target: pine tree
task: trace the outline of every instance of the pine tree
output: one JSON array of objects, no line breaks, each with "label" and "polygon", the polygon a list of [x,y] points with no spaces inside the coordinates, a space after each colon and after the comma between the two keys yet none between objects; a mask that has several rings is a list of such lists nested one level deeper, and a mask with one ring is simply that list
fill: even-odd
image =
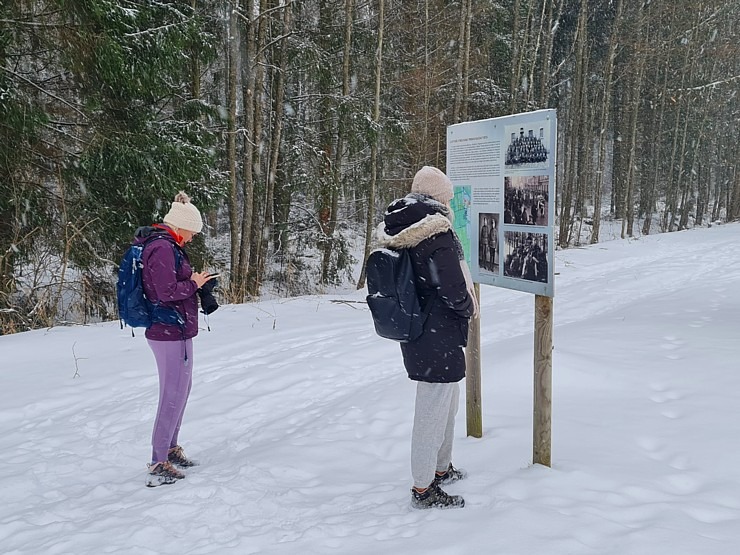
[{"label": "pine tree", "polygon": [[[79,0],[74,2],[62,2],[66,9],[67,20],[76,32],[67,36],[64,63],[70,68],[90,123],[85,147],[78,160],[67,167],[67,198],[75,207],[73,217],[88,224],[86,246],[94,245],[99,255],[114,255],[131,236],[136,227],[160,219],[169,207],[169,203],[179,189],[186,190],[202,210],[214,205],[224,192],[223,176],[216,170],[216,146],[218,137],[210,127],[216,122],[216,111],[192,94],[191,72],[194,62],[207,63],[214,57],[212,35],[203,32],[203,22],[193,8],[181,2],[121,2],[110,0]],[[92,263],[88,248],[75,251],[78,264]]]}]

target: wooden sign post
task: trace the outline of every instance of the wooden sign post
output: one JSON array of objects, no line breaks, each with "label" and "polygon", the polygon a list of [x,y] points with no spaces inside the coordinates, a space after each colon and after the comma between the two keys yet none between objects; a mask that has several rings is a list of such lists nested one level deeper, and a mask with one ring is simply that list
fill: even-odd
[{"label": "wooden sign post", "polygon": [[551,467],[551,416],[552,394],[552,373],[553,301],[551,297],[536,295],[535,300],[534,343],[534,404],[533,435],[533,463]]},{"label": "wooden sign post", "polygon": [[[465,352],[466,360],[466,410],[467,436],[482,438],[482,411],[481,388],[481,361],[480,348],[481,332],[480,317],[471,319],[469,324],[468,345]],[[480,300],[480,284],[474,283],[476,297]]]}]

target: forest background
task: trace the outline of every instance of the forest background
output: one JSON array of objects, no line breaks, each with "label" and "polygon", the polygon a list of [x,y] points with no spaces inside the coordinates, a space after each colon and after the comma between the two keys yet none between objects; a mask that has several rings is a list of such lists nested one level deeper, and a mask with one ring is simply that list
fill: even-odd
[{"label": "forest background", "polygon": [[136,227],[161,220],[177,190],[185,190],[206,216],[207,227],[192,247],[194,266],[221,270],[224,300],[240,303],[269,291],[280,296],[306,294],[349,283],[363,286],[363,275],[352,275],[355,254],[368,255],[372,230],[390,200],[407,193],[413,173],[425,163],[445,169],[447,125],[543,108],[558,109],[557,243],[560,247],[598,241],[603,219],[621,220],[622,236],[674,231],[740,217],[740,98],[740,4],[735,0],[369,0],[0,0],[0,335],[63,323],[115,318],[116,266]]}]

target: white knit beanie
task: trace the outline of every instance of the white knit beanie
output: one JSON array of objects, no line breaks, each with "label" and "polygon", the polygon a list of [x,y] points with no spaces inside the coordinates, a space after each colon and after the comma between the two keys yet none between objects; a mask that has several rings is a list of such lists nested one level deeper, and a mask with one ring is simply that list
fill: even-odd
[{"label": "white knit beanie", "polygon": [[411,192],[427,195],[446,205],[454,196],[452,183],[445,173],[435,167],[429,166],[423,166],[416,174],[412,183]]},{"label": "white knit beanie", "polygon": [[200,212],[194,205],[190,203],[190,199],[186,193],[180,191],[175,197],[174,201],[171,205],[170,211],[164,217],[163,222],[177,228],[193,232],[198,234],[202,230],[203,224],[202,218]]}]

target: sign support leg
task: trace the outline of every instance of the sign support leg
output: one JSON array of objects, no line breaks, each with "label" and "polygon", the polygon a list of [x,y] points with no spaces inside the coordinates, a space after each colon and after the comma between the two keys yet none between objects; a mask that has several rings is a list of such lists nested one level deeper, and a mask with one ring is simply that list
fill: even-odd
[{"label": "sign support leg", "polygon": [[[465,351],[466,361],[466,398],[467,436],[482,438],[482,411],[481,388],[481,367],[480,344],[481,336],[480,317],[470,320],[467,347]],[[476,297],[480,300],[480,284],[474,283]]]},{"label": "sign support leg", "polygon": [[553,306],[553,301],[551,297],[535,295],[534,342],[534,394],[533,463],[551,467],[551,432],[552,388],[552,364]]}]

